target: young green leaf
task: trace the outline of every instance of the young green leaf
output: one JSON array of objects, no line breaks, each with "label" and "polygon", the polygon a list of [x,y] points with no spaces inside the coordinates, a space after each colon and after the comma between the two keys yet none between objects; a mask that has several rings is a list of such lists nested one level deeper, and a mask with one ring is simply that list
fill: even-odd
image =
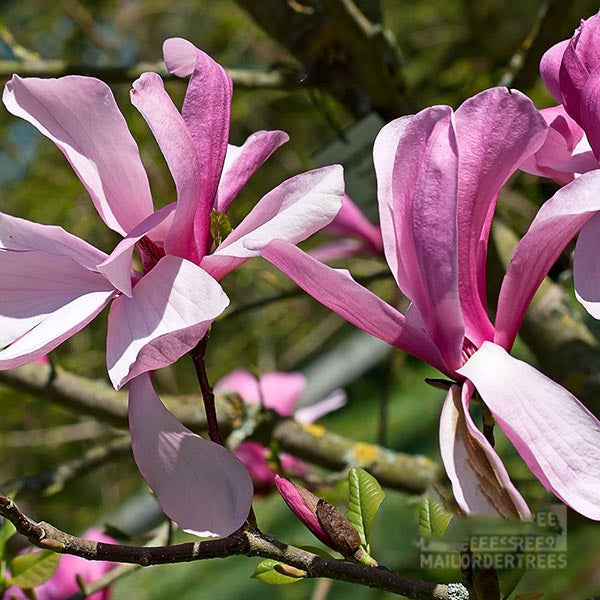
[{"label": "young green leaf", "polygon": [[11,537],[16,533],[16,528],[9,520],[5,520],[0,527],[0,559],[4,558],[6,544]]},{"label": "young green leaf", "polygon": [[210,218],[210,232],[214,240],[216,246],[220,245],[225,238],[232,232],[232,226],[226,214],[213,209]]},{"label": "young green leaf", "polygon": [[[304,572],[284,564],[272,559],[265,559],[259,563],[251,577],[259,580],[271,585],[280,585],[294,583],[302,579]],[[291,576],[293,572],[298,576]]]},{"label": "young green leaf", "polygon": [[347,519],[355,526],[359,534],[362,546],[368,550],[368,542],[373,521],[385,494],[376,479],[362,468],[355,467],[350,470],[348,477],[349,491],[349,503],[347,515]]},{"label": "young green leaf", "polygon": [[419,527],[422,533],[435,537],[442,538],[451,520],[453,515],[445,510],[441,504],[432,498],[426,497],[421,502],[419,508]]},{"label": "young green leaf", "polygon": [[23,588],[32,588],[41,585],[51,578],[58,566],[60,559],[60,555],[51,551],[36,551],[16,556],[9,564],[9,569],[12,576],[8,584]]}]

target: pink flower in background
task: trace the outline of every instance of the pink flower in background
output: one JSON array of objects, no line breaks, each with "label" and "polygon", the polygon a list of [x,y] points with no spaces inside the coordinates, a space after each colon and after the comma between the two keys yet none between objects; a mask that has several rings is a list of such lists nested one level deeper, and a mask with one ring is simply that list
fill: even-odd
[{"label": "pink flower in background", "polygon": [[[213,210],[225,212],[251,175],[288,136],[281,131],[257,131],[240,147],[228,145],[232,82],[221,66],[184,39],[170,39],[164,45],[165,63],[176,76],[191,75],[181,113],[174,105],[157,73],[145,73],[134,83],[131,99],[151,128],[175,181],[178,200],[154,212],[149,183],[137,147],[107,85],[94,78],[72,76],[52,79],[13,77],[4,90],[3,101],[10,112],[27,120],[60,148],[87,190],[102,220],[124,238],[109,256],[59,227],[40,225],[0,213],[0,276],[6,283],[0,303],[0,369],[14,368],[42,357],[85,326],[109,303],[107,362],[109,376],[116,389],[129,383],[130,425],[134,454],[141,473],[156,493],[165,513],[187,530],[223,536],[239,528],[247,517],[253,493],[250,478],[233,454],[191,433],[166,410],[152,388],[150,373],[171,364],[193,349],[230,302],[217,281],[256,254],[242,244],[249,234],[266,242],[282,237],[295,243],[304,239],[331,221],[342,203],[343,179],[341,166],[326,167],[292,177],[265,195],[231,234],[212,253],[211,218]],[[142,273],[132,270],[132,255],[136,247],[142,258]]]},{"label": "pink flower in background", "polygon": [[[44,584],[35,588],[36,600],[64,600],[71,595],[80,591],[76,578],[79,575],[86,584],[92,584],[118,565],[116,563],[101,561],[90,561],[72,555],[64,554],[60,556],[60,562],[53,576]],[[117,540],[103,534],[100,529],[92,528],[83,534],[83,538],[111,544],[118,544]],[[27,596],[18,588],[12,587],[5,591],[4,597],[8,599],[14,596],[19,600],[26,600]],[[89,600],[108,600],[110,596],[110,587],[88,596]]]},{"label": "pink flower in background", "polygon": [[380,228],[371,223],[349,196],[345,195],[342,206],[333,221],[321,231],[340,238],[330,242],[326,242],[311,250],[310,255],[319,260],[324,262],[361,254],[383,256],[383,243]]},{"label": "pink flower in background", "polygon": [[355,282],[348,273],[327,267],[285,241],[273,241],[260,253],[284,272],[313,297],[365,331],[432,364],[458,384],[451,387],[442,410],[440,438],[442,456],[457,501],[465,511],[527,516],[530,510],[510,480],[494,448],[475,425],[468,411],[475,390],[535,475],[563,501],[590,518],[600,519],[600,501],[597,492],[600,481],[600,423],[574,396],[530,366],[508,355],[531,297],[567,241],[562,220],[553,217],[551,206],[579,206],[594,198],[599,210],[600,171],[584,175],[558,192],[537,217],[536,235],[526,236],[517,249],[502,285],[495,326],[486,311],[486,254],[490,228],[498,191],[521,163],[544,143],[548,126],[528,98],[518,92],[496,87],[466,100],[454,114],[448,106],[430,107],[413,116],[402,117],[384,127],[375,142],[374,157],[378,179],[380,218],[386,259],[400,289],[413,302],[404,315]]},{"label": "pink flower in background", "polygon": [[[248,404],[262,404],[265,408],[273,410],[283,417],[293,417],[301,423],[311,423],[328,413],[340,408],[346,404],[346,394],[341,390],[336,390],[326,398],[312,405],[296,410],[296,406],[307,385],[304,375],[298,372],[276,372],[264,373],[258,378],[246,369],[237,369],[215,383],[215,390],[222,393],[235,392]],[[274,486],[276,473],[269,465],[267,459],[270,450],[259,443],[244,440],[235,453],[249,471],[257,492],[267,492]],[[302,460],[283,452],[279,457],[283,471],[287,474],[303,477],[308,473],[308,468]]]}]

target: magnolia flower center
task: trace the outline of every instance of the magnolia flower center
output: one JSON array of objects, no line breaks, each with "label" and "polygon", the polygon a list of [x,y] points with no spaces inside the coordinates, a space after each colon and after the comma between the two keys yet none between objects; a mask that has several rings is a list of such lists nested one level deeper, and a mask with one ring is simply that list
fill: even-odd
[{"label": "magnolia flower center", "polygon": [[142,263],[143,273],[146,274],[159,262],[159,260],[165,256],[165,252],[163,248],[151,240],[146,235],[137,242],[137,246],[140,252]]}]

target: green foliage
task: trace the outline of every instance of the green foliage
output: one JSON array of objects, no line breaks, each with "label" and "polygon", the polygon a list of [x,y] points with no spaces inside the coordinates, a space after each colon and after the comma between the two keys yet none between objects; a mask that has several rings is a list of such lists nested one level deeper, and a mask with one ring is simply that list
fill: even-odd
[{"label": "green foliage", "polygon": [[293,583],[300,581],[303,577],[295,577],[282,573],[276,569],[286,569],[287,566],[279,562],[272,559],[265,559],[259,563],[251,577],[271,585],[281,585]]},{"label": "green foliage", "polygon": [[374,518],[385,495],[381,487],[375,478],[362,468],[355,467],[350,470],[348,477],[349,493],[349,503],[347,517],[357,530],[359,534],[362,546],[369,552],[369,538]]},{"label": "green foliage", "polygon": [[446,511],[440,503],[430,497],[426,497],[419,503],[419,526],[421,533],[434,537],[441,538],[443,537],[449,524],[452,519],[452,514]]},{"label": "green foliage", "polygon": [[23,588],[33,588],[43,584],[54,575],[60,560],[60,555],[51,551],[34,551],[26,554],[22,554],[17,556],[10,562],[9,567],[12,576],[8,584]]},{"label": "green foliage", "polygon": [[213,208],[210,218],[210,232],[213,238],[215,245],[216,246],[220,245],[231,232],[232,228],[231,224],[227,215]]},{"label": "green foliage", "polygon": [[4,558],[6,545],[9,539],[16,533],[16,529],[14,525],[9,521],[5,519],[0,528],[0,560]]}]

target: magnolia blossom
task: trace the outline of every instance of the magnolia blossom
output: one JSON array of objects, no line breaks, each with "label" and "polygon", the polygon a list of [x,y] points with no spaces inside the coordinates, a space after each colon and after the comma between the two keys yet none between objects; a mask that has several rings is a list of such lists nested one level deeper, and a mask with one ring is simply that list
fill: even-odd
[{"label": "magnolia blossom", "polygon": [[[248,404],[262,404],[265,408],[273,410],[283,417],[293,417],[301,423],[312,423],[322,416],[343,406],[346,402],[346,394],[341,390],[336,390],[326,398],[312,405],[296,410],[296,405],[306,388],[307,382],[303,374],[298,372],[273,372],[263,373],[258,379],[249,370],[237,369],[215,383],[215,390],[222,393],[235,392]],[[276,473],[267,462],[269,449],[256,442],[244,440],[236,450],[236,454],[248,470],[254,483],[256,492],[267,492],[274,486]],[[304,462],[288,453],[280,453],[281,467],[285,473],[303,477],[307,474],[308,470]]]},{"label": "magnolia blossom", "polygon": [[[35,588],[35,597],[39,600],[63,600],[81,590],[76,578],[78,575],[87,585],[99,579],[112,569],[116,567],[116,563],[104,561],[89,561],[74,555],[62,554],[57,569],[50,579],[40,586]],[[83,538],[110,544],[117,544],[117,540],[105,535],[101,530],[93,528],[83,534]],[[19,600],[25,600],[29,597],[17,587],[11,587],[6,590],[4,597],[8,599],[13,597]],[[110,600],[110,588],[106,588],[89,596],[89,600]]]},{"label": "magnolia blossom", "polygon": [[[519,165],[542,145],[549,127],[527,97],[514,90],[495,88],[481,93],[463,103],[455,113],[448,106],[435,106],[385,125],[375,141],[374,158],[378,180],[379,206],[385,256],[400,289],[413,302],[404,315],[354,281],[347,272],[327,267],[285,241],[273,241],[260,252],[320,302],[369,333],[432,364],[453,381],[443,407],[440,428],[441,454],[457,500],[464,511],[525,517],[531,514],[489,441],[474,424],[468,408],[475,390],[537,478],[563,501],[590,518],[600,519],[600,499],[597,492],[600,481],[600,423],[572,394],[530,366],[508,355],[530,300],[567,240],[563,222],[553,216],[560,206],[575,206],[594,199],[600,210],[600,172],[587,173],[557,193],[534,222],[535,233],[521,241],[502,284],[495,326],[486,311],[486,254],[490,227],[498,192]],[[261,246],[249,239],[252,249]]]},{"label": "magnolia blossom", "polygon": [[[159,75],[145,72],[134,84],[130,99],[148,123],[162,151],[175,182],[178,200],[154,212],[148,179],[137,148],[108,86],[97,79],[77,76],[47,79],[13,77],[4,90],[3,101],[10,112],[28,121],[59,146],[88,192],[96,209],[106,225],[124,237],[109,256],[59,227],[41,225],[0,213],[0,277],[4,281],[0,315],[0,369],[14,368],[42,357],[87,324],[110,302],[106,358],[109,376],[116,389],[130,383],[130,421],[133,449],[140,471],[156,493],[164,510],[171,518],[191,530],[227,535],[243,524],[253,495],[250,478],[233,454],[190,433],[169,414],[151,388],[150,373],[171,364],[195,347],[230,302],[217,281],[255,254],[242,244],[249,234],[266,242],[279,237],[298,243],[331,221],[342,203],[343,183],[341,166],[327,167],[293,177],[266,194],[231,234],[212,253],[211,214],[225,212],[249,177],[288,136],[280,130],[253,133],[241,147],[228,145],[232,82],[221,66],[184,39],[170,39],[163,46],[166,65],[176,76],[191,76],[180,114],[165,90]],[[201,469],[196,454],[201,447],[207,465],[220,465],[220,472]],[[229,516],[216,516],[210,512],[225,512],[222,497],[235,496]],[[132,254],[137,247],[142,259],[142,272],[132,269]]]},{"label": "magnolia blossom", "polygon": [[[526,161],[521,168],[564,184],[579,174],[600,169],[600,12],[581,23],[571,39],[560,42],[547,51],[541,61],[540,69],[543,80],[560,105],[540,112],[546,116],[552,114],[558,115],[551,123],[547,140],[535,156]],[[600,269],[597,258],[600,252],[600,215],[596,214],[600,205],[597,193],[581,193],[576,195],[573,188],[566,201],[552,201],[543,206],[522,244],[536,244],[542,236],[557,235],[556,244],[564,247],[581,229],[575,250],[573,270],[577,298],[593,317],[600,318]],[[591,178],[588,184],[583,184],[578,190],[593,184]]]}]

